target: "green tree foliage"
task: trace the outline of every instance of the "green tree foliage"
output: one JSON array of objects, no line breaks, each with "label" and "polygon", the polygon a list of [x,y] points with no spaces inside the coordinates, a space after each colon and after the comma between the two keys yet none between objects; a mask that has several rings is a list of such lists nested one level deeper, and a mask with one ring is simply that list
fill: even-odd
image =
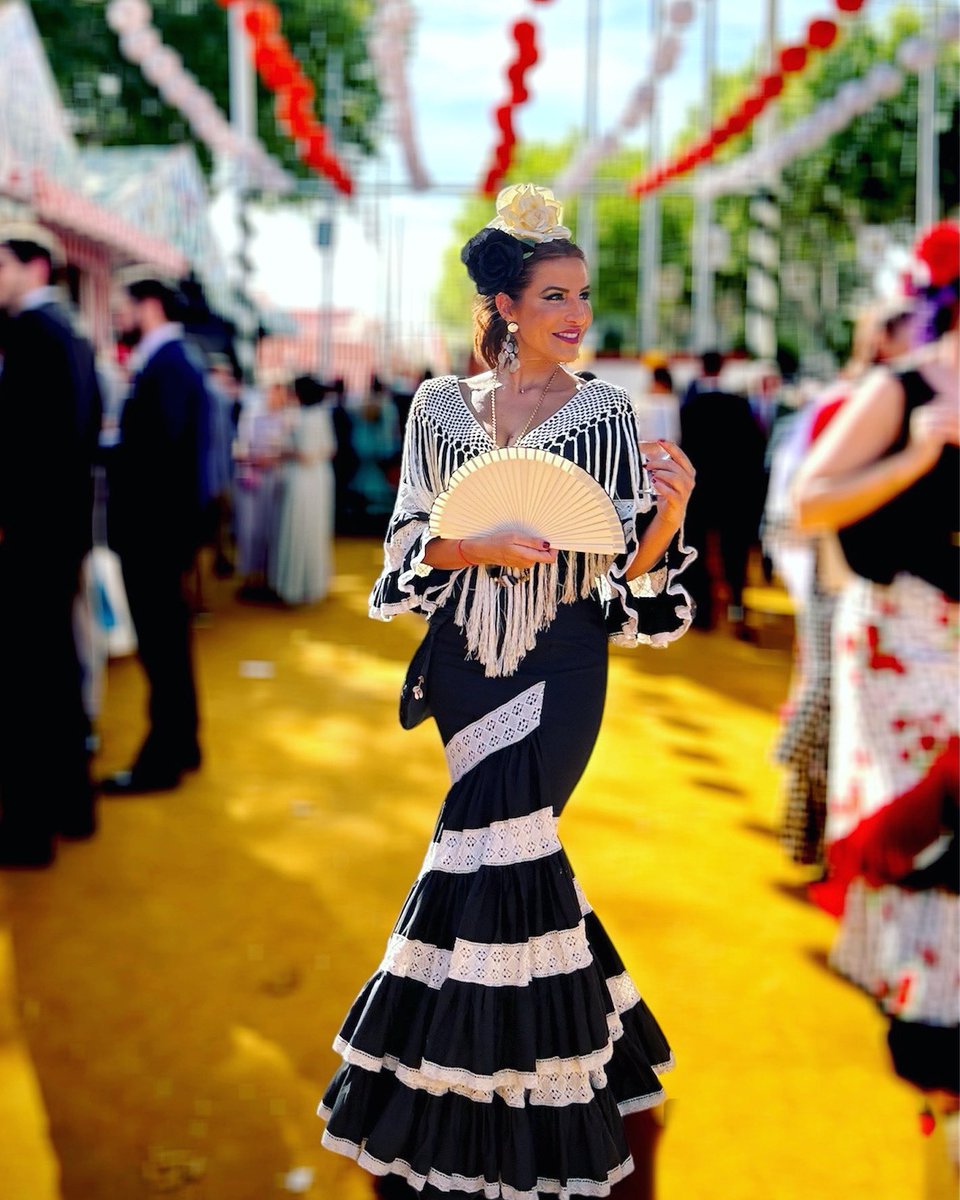
[{"label": "green tree foliage", "polygon": [[[165,145],[191,140],[191,132],[178,111],[168,105],[120,51],[117,38],[105,21],[106,0],[29,0],[63,99],[73,117],[79,142],[108,145]],[[365,153],[372,149],[372,123],[380,103],[366,53],[364,28],[370,12],[370,0],[277,0],[283,18],[283,33],[317,91],[316,112],[324,120],[324,82],[331,53],[340,55],[343,72],[342,140]],[[230,112],[226,12],[213,0],[152,0],[153,19],[165,42],[182,56],[185,65],[212,94],[223,112]],[[276,127],[271,94],[258,83],[259,135],[267,147],[286,167],[302,175],[309,173],[298,162],[292,142]],[[206,147],[197,144],[202,162],[210,164]]]}]

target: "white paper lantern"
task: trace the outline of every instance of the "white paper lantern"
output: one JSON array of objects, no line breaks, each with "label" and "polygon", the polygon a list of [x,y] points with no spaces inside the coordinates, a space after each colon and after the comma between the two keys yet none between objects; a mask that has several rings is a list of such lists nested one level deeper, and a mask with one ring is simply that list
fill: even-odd
[{"label": "white paper lantern", "polygon": [[653,59],[653,71],[655,75],[660,76],[667,74],[673,69],[679,56],[681,46],[678,38],[672,35],[668,35],[661,39],[656,48]]},{"label": "white paper lantern", "polygon": [[178,75],[158,85],[158,90],[166,101],[182,111],[189,107],[199,89],[198,85],[194,79],[187,75]]},{"label": "white paper lantern", "polygon": [[114,32],[120,34],[148,26],[151,20],[152,13],[149,5],[143,0],[111,0],[105,14],[107,23]]},{"label": "white paper lantern", "polygon": [[917,36],[905,39],[898,48],[896,56],[899,64],[908,70],[917,73],[928,69],[936,63],[937,55],[937,46],[925,37]]},{"label": "white paper lantern", "polygon": [[653,106],[655,94],[655,89],[651,83],[645,83],[638,86],[630,97],[621,117],[621,125],[625,128],[629,129],[651,113]]},{"label": "white paper lantern", "polygon": [[121,37],[119,43],[121,52],[129,61],[138,64],[161,48],[162,44],[160,37],[154,29],[147,27],[134,29],[124,33]]},{"label": "white paper lantern", "polygon": [[695,15],[695,6],[692,0],[673,0],[668,9],[667,18],[670,24],[677,28],[683,28],[691,23]]},{"label": "white paper lantern", "polygon": [[872,69],[867,77],[876,95],[882,99],[889,99],[898,94],[904,85],[904,75],[893,66],[889,64],[878,64]]},{"label": "white paper lantern", "polygon": [[954,10],[941,16],[937,29],[937,38],[940,43],[960,40],[960,10]]},{"label": "white paper lantern", "polygon": [[851,117],[863,114],[871,107],[873,102],[869,90],[861,80],[847,82],[840,87],[836,95],[836,99],[843,109]]},{"label": "white paper lantern", "polygon": [[180,75],[182,71],[182,60],[177,52],[167,47],[161,47],[141,63],[141,71],[147,80],[157,86]]}]

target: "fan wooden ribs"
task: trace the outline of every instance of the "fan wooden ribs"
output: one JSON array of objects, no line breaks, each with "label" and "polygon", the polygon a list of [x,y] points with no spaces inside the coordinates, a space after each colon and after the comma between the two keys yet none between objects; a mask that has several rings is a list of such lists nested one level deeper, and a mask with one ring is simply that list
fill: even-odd
[{"label": "fan wooden ribs", "polygon": [[465,462],[451,477],[447,489],[434,501],[428,525],[433,535],[451,539],[487,536],[512,529],[548,541],[553,549],[615,555],[626,551],[622,526],[614,504],[599,483],[581,467],[558,454],[527,447],[512,447],[485,452]]}]

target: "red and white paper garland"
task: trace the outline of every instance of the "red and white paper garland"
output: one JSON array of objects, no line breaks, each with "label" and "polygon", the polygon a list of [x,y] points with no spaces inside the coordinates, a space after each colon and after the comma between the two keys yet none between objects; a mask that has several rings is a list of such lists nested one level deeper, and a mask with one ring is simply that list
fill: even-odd
[{"label": "red and white paper garland", "polygon": [[[521,19],[513,23],[510,32],[516,47],[515,57],[507,68],[506,77],[510,89],[508,99],[494,110],[494,119],[499,131],[499,138],[489,160],[481,188],[484,195],[491,196],[496,194],[512,162],[517,139],[513,123],[514,112],[528,100],[529,94],[526,85],[526,74],[539,60],[539,51],[537,45],[537,26],[533,20]],[[551,0],[534,0],[540,3],[547,3]]]},{"label": "red and white paper garland", "polygon": [[[282,19],[279,8],[272,0],[248,0],[243,15],[243,22],[250,41],[251,57],[258,73],[265,86],[274,93],[275,118],[280,129],[295,142],[298,157],[306,166],[327,177],[341,194],[350,195],[354,189],[354,182],[344,163],[332,148],[327,129],[314,112],[315,89],[313,83],[307,78],[281,30]],[[221,7],[229,9],[237,0],[217,0]]]},{"label": "red and white paper garland", "polygon": [[[768,105],[774,101],[783,90],[787,76],[801,73],[808,68],[814,54],[826,51],[834,45],[840,32],[837,22],[825,17],[809,21],[805,41],[787,45],[778,54],[778,69],[758,77],[753,86],[741,99],[739,104],[717,123],[705,137],[671,159],[633,180],[629,186],[630,194],[639,197],[657,190],[673,179],[685,174],[713,158],[723,144],[747,131]],[[834,5],[839,12],[850,16],[859,12],[867,0],[834,0]]]},{"label": "red and white paper garland", "polygon": [[695,191],[700,195],[714,197],[751,190],[756,183],[766,181],[795,159],[810,153],[879,103],[898,94],[905,82],[904,71],[919,73],[934,66],[941,44],[960,39],[960,14],[953,12],[941,17],[932,35],[920,35],[904,39],[896,53],[896,64],[877,64],[864,77],[844,83],[833,96],[773,140],[705,174],[695,182]]},{"label": "red and white paper garland", "polygon": [[409,0],[378,0],[371,32],[367,41],[368,54],[377,71],[376,80],[381,93],[390,106],[394,134],[400,144],[410,183],[415,190],[426,190],[431,182],[422,161],[413,118],[413,110],[406,69],[409,52],[409,35],[415,16]]},{"label": "red and white paper garland", "polygon": [[611,157],[620,149],[624,136],[651,115],[659,80],[671,73],[679,60],[682,49],[681,34],[692,22],[696,14],[694,0],[673,0],[667,5],[664,27],[654,46],[647,74],[631,91],[616,126],[605,135],[583,146],[572,161],[557,178],[552,187],[556,194],[567,197],[578,193],[587,186],[601,163]]},{"label": "red and white paper garland", "polygon": [[241,164],[249,184],[277,194],[289,193],[294,187],[294,180],[265,149],[259,141],[243,137],[232,126],[211,95],[184,66],[179,53],[164,44],[158,31],[152,24],[152,10],[146,0],[110,0],[106,10],[106,22],[118,36],[121,51],[128,60],[139,66],[144,78],[156,88],[167,103],[175,107],[183,114],[195,135],[217,155],[232,158]]}]

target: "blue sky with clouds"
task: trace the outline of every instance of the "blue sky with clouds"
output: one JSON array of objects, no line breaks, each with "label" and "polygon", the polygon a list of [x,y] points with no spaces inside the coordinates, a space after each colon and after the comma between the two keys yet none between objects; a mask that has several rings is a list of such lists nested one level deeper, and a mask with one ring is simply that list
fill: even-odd
[{"label": "blue sky with clouds", "polygon": [[[427,171],[435,182],[469,189],[479,181],[495,140],[492,111],[505,97],[504,71],[511,57],[510,23],[524,15],[538,22],[541,60],[528,77],[530,98],[514,122],[519,137],[541,141],[556,141],[583,126],[587,0],[487,0],[482,5],[460,0],[419,0],[409,73],[416,127]],[[426,321],[442,254],[459,200],[430,193],[382,201],[378,216],[381,230],[390,230],[393,263],[401,262],[402,293],[392,300],[410,322]],[[601,24],[598,106],[602,133],[614,124],[630,90],[647,77],[651,45],[649,0],[600,0]],[[287,307],[316,306],[320,293],[321,263],[311,244],[312,226],[300,216],[276,214],[259,218],[255,251],[258,288],[275,303]],[[362,198],[362,190],[353,215],[342,220],[334,279],[337,304],[383,315],[386,286],[385,246],[370,244],[374,201]],[[718,67],[723,71],[759,63],[766,0],[696,0],[698,15],[708,2],[716,5]],[[662,85],[660,102],[667,142],[701,91],[702,23],[699,17],[681,34],[683,49],[675,69]],[[811,18],[835,15],[834,0],[778,0],[778,27],[783,41],[801,40]],[[398,181],[405,178],[399,156],[387,138],[379,163],[365,166],[365,177]],[[883,20],[899,0],[867,0],[862,19]],[[642,146],[648,134],[642,125],[632,136],[632,144]],[[913,0],[914,6],[932,9],[934,0]],[[229,220],[218,222],[229,238]]]}]

